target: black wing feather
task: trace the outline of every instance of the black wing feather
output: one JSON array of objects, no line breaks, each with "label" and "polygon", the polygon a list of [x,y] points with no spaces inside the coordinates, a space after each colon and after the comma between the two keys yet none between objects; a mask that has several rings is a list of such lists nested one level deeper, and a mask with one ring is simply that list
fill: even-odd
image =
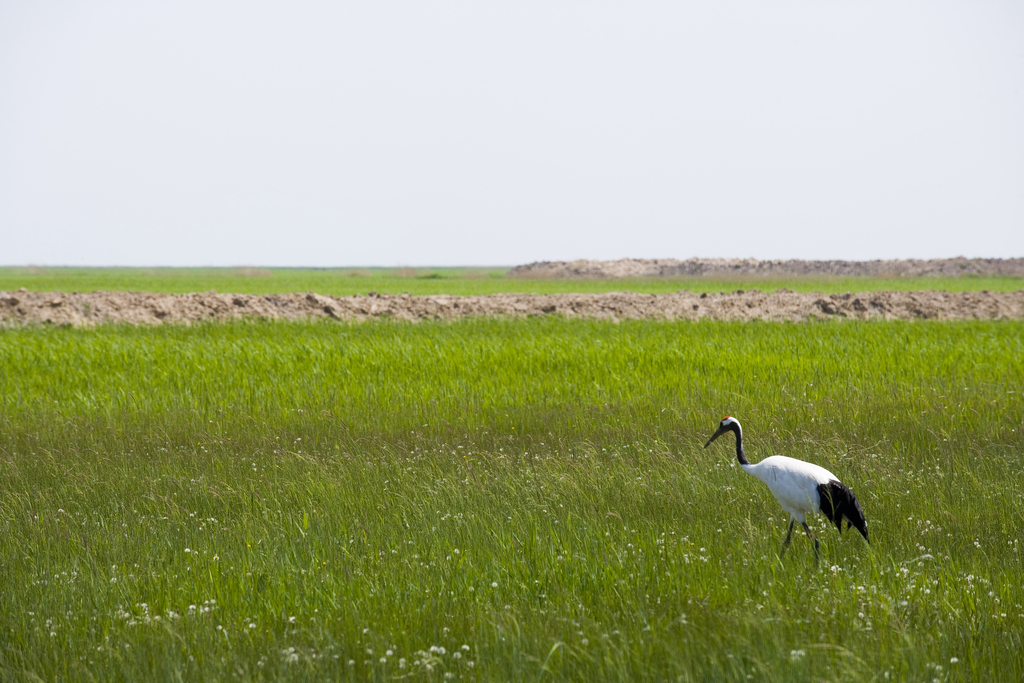
[{"label": "black wing feather", "polygon": [[820,512],[836,525],[840,533],[842,532],[842,524],[844,517],[847,522],[847,530],[852,525],[868,540],[867,523],[858,500],[851,490],[839,481],[832,480],[825,484],[818,485],[818,490],[820,502]]}]

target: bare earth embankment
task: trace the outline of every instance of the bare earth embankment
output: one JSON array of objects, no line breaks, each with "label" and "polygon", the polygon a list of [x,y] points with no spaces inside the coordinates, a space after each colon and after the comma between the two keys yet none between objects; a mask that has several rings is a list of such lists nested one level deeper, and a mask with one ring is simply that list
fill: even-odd
[{"label": "bare earth embankment", "polygon": [[479,316],[501,316],[518,317],[556,315],[573,318],[626,319],[689,319],[798,321],[829,318],[880,319],[986,320],[1024,318],[1024,290],[1004,293],[992,292],[889,291],[824,295],[780,290],[770,293],[753,290],[719,294],[698,294],[686,291],[670,294],[642,294],[625,292],[594,294],[500,294],[481,296],[430,295],[426,296],[392,295],[333,297],[311,293],[262,295],[199,293],[181,295],[137,292],[48,293],[20,291],[0,293],[0,325],[8,327],[28,324],[85,325],[108,323],[150,324],[224,321],[243,318],[281,320],[328,318],[351,321],[382,318],[401,320],[450,319]]},{"label": "bare earth embankment", "polygon": [[[23,290],[0,292],[0,325],[7,327],[26,324],[87,325],[106,323],[155,324],[229,320],[243,318],[281,320],[324,318],[355,321],[381,317],[409,321],[486,316],[519,317],[553,315],[576,318],[625,319],[687,319],[796,321],[835,318],[880,319],[986,320],[1024,317],[1024,290],[1009,292],[886,291],[838,294],[799,293],[784,289],[766,293],[754,290],[715,294],[684,291],[668,294],[611,293],[539,294],[508,293],[474,296],[389,294],[337,297],[308,293],[255,295],[206,293],[174,294],[135,292],[42,293]],[[956,259],[869,261],[762,261],[751,259],[640,260],[551,262],[534,263],[512,269],[507,276],[531,278],[715,277],[771,277],[836,276],[901,277],[985,275],[1024,276],[1024,259]]]},{"label": "bare earth embankment", "polygon": [[585,260],[548,262],[538,262],[515,267],[508,272],[508,277],[546,279],[571,278],[638,278],[661,277],[772,278],[815,276],[862,277],[956,277],[968,275],[1024,277],[1024,258],[1005,259],[956,257],[958,258],[921,260],[917,259],[859,261],[830,260],[822,261],[794,260],[716,259],[691,258],[687,260],[665,259],[622,259],[610,261]]}]

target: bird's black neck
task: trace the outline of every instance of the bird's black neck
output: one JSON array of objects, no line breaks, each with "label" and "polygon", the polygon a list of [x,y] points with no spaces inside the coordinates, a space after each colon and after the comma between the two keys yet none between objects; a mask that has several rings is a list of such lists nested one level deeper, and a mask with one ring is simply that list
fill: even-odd
[{"label": "bird's black neck", "polygon": [[740,465],[748,465],[749,463],[745,456],[742,443],[742,430],[738,423],[734,422],[730,424],[729,429],[734,432],[736,439],[736,447],[737,459]]}]

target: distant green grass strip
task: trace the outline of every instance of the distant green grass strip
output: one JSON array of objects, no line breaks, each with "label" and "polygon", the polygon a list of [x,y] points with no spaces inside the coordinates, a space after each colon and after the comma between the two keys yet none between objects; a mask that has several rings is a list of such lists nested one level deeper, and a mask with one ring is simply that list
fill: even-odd
[{"label": "distant green grass strip", "polygon": [[425,295],[433,294],[480,295],[511,292],[540,294],[627,291],[646,293],[668,293],[685,289],[696,292],[713,292],[757,289],[768,292],[783,288],[804,292],[836,293],[891,290],[990,291],[1006,292],[1024,289],[1024,278],[967,276],[958,278],[916,277],[911,278],[815,277],[768,279],[668,278],[578,279],[541,280],[508,278],[505,269],[442,268],[370,269],[346,268],[326,269],[278,268],[34,268],[0,267],[0,290],[9,291],[23,287],[32,291],[145,291],[171,293],[201,292],[215,290],[222,293],[267,294],[310,291],[333,296],[364,295],[372,291],[379,293]]}]

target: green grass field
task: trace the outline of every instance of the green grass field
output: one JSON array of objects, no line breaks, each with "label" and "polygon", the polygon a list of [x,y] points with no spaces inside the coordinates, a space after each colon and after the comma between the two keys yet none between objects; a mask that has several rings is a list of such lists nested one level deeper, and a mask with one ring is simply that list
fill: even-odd
[{"label": "green grass field", "polygon": [[143,291],[181,293],[213,290],[223,293],[267,294],[312,291],[325,295],[346,296],[369,293],[426,295],[431,294],[479,295],[509,292],[545,294],[558,293],[631,291],[645,293],[666,293],[686,289],[696,292],[712,292],[757,289],[768,292],[783,288],[804,292],[836,293],[885,290],[1014,291],[1024,288],[1024,278],[1004,277],[978,277],[944,278],[922,277],[886,279],[855,277],[807,277],[787,279],[687,279],[667,278],[600,280],[583,279],[541,280],[507,278],[505,268],[337,268],[333,269],[283,268],[52,268],[0,267],[0,291],[12,291],[22,287],[34,291]]},{"label": "green grass field", "polygon": [[[479,320],[450,323],[247,323],[154,328],[16,329],[0,333],[0,680],[756,680],[1022,680],[1024,617],[1020,540],[1024,521],[1024,322],[780,324]],[[781,561],[777,554],[788,520],[765,486],[736,467],[731,441],[701,448],[724,413],[742,420],[751,460],[781,452],[831,468],[860,496],[873,542],[812,522],[823,543],[820,567],[801,536]]]}]

